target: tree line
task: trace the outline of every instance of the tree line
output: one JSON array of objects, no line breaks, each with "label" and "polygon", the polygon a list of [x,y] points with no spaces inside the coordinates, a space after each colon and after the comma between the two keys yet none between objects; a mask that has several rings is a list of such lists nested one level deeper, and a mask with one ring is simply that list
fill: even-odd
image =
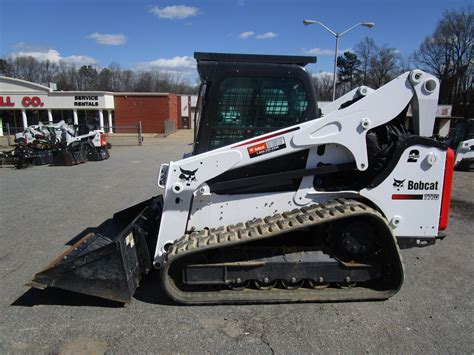
[{"label": "tree line", "polygon": [[[453,105],[452,116],[474,117],[474,108],[472,104],[474,100],[474,15],[472,6],[456,10],[446,11],[432,34],[426,37],[417,49],[408,58],[404,57],[394,48],[376,44],[373,39],[366,37],[356,44],[353,51],[347,51],[337,57],[337,73],[336,96],[340,96],[354,88],[362,85],[366,85],[375,89],[385,84],[404,72],[417,68],[430,72],[440,79],[440,91],[439,104],[448,104]],[[319,101],[328,101],[332,100],[332,90],[333,78],[331,73],[322,73],[312,76],[317,89]]]},{"label": "tree line", "polygon": [[71,90],[129,92],[169,92],[179,94],[193,94],[197,92],[197,87],[189,84],[182,74],[162,71],[154,71],[123,69],[117,64],[113,63],[108,67],[100,68],[89,65],[85,65],[78,67],[72,64],[63,62],[56,63],[48,60],[38,60],[31,56],[12,56],[0,59],[0,74],[6,76],[43,84],[52,82],[57,84],[57,89],[66,91]]}]

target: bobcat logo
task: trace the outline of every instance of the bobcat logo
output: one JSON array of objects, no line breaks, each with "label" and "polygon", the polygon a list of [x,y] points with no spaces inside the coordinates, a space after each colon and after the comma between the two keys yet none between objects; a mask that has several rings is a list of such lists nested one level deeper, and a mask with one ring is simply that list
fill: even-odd
[{"label": "bobcat logo", "polygon": [[180,167],[181,174],[179,175],[179,179],[186,181],[186,185],[189,186],[191,182],[196,180],[196,176],[195,175],[198,169],[192,170],[185,170],[181,168]]},{"label": "bobcat logo", "polygon": [[394,180],[393,187],[397,189],[399,192],[400,188],[403,188],[404,184],[404,183],[406,179],[400,180],[398,180],[394,178]]}]

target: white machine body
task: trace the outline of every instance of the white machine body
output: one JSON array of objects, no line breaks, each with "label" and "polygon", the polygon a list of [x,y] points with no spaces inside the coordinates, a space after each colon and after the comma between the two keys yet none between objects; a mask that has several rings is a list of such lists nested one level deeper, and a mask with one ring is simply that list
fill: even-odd
[{"label": "white machine body", "polygon": [[[415,144],[410,146],[398,157],[390,173],[374,187],[368,187],[358,191],[318,191],[313,186],[314,176],[304,176],[297,191],[287,192],[225,195],[212,193],[206,182],[230,170],[309,148],[306,169],[316,168],[320,164],[335,164],[354,163],[359,172],[369,169],[366,135],[369,130],[385,124],[398,115],[411,103],[415,134],[426,137],[432,137],[440,84],[434,76],[417,70],[403,74],[377,90],[366,88],[361,98],[349,106],[339,109],[341,102],[326,108],[322,117],[264,135],[161,166],[159,184],[164,190],[164,208],[155,253],[154,264],[158,267],[162,265],[168,246],[181,236],[190,231],[222,226],[271,215],[303,206],[341,197],[359,198],[368,201],[382,213],[390,224],[395,236],[412,236],[437,237],[445,168],[446,152],[438,148]],[[326,146],[324,155],[318,155],[317,149],[321,144]]]},{"label": "white machine body", "polygon": [[455,167],[459,167],[462,165],[469,167],[469,166],[474,164],[474,139],[470,139],[465,141],[460,142],[456,150]]},{"label": "white machine body", "polygon": [[40,123],[37,125],[33,125],[29,126],[19,133],[15,135],[16,140],[23,139],[26,144],[31,143],[39,136],[49,139],[53,135],[56,143],[63,141],[68,145],[72,144],[73,142],[77,142],[85,140],[90,140],[96,148],[105,146],[106,136],[105,132],[102,130],[94,130],[82,135],[77,135],[76,130],[73,126],[69,125],[62,120],[62,122],[46,124]]}]

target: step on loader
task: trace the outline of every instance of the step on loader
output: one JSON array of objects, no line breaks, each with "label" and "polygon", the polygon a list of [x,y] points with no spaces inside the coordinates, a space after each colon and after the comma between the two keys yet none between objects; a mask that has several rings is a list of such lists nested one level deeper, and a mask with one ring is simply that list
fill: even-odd
[{"label": "step on loader", "polygon": [[[85,235],[42,271],[35,275],[29,286],[41,288],[52,286],[123,302],[129,302],[142,277],[153,267],[160,269],[162,288],[175,301],[188,304],[324,301],[379,300],[393,296],[403,284],[404,272],[400,249],[433,245],[448,225],[454,154],[445,144],[432,138],[439,91],[439,79],[419,70],[406,72],[377,90],[363,88],[341,98],[321,113],[318,108],[314,86],[305,66],[316,61],[315,57],[195,53],[201,82],[193,152],[184,159],[160,166],[158,182],[164,193],[116,214],[93,232]],[[413,118],[405,116],[410,104]]]}]

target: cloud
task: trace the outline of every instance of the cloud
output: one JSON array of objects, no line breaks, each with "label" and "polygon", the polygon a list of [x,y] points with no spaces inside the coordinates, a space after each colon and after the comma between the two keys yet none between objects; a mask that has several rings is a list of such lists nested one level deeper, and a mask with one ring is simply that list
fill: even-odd
[{"label": "cloud", "polygon": [[310,49],[303,49],[303,51],[305,54],[312,55],[317,55],[321,56],[330,55],[334,55],[334,50],[332,49],[314,48]]},{"label": "cloud", "polygon": [[256,33],[252,31],[247,31],[245,32],[241,32],[243,33],[239,34],[239,38],[244,39],[246,39],[254,35]]},{"label": "cloud", "polygon": [[29,56],[33,57],[39,61],[44,61],[48,60],[53,63],[64,63],[77,66],[88,65],[94,65],[98,63],[97,59],[87,56],[77,55],[73,55],[65,57],[61,56],[61,55],[58,51],[53,49],[50,49],[46,51],[20,51],[12,53],[11,56],[13,58],[25,56]]},{"label": "cloud", "polygon": [[12,47],[18,49],[30,48],[30,45],[24,42],[19,42],[14,44],[13,43]]},{"label": "cloud", "polygon": [[312,76],[314,78],[320,78],[318,79],[329,78],[329,76],[332,80],[333,74],[334,73],[325,71],[321,71],[317,73],[313,73]]},{"label": "cloud", "polygon": [[31,44],[24,42],[20,42],[13,44],[11,47],[16,49],[18,51],[43,51],[47,50],[47,49],[40,47],[31,45]]},{"label": "cloud", "polygon": [[237,4],[238,4],[239,7],[241,7],[245,6],[245,0],[238,0]]},{"label": "cloud", "polygon": [[256,38],[256,39],[263,40],[269,39],[277,37],[277,34],[273,32],[268,32],[266,33],[257,35]]},{"label": "cloud", "polygon": [[92,39],[96,41],[96,43],[106,45],[112,45],[117,46],[125,44],[127,42],[127,38],[125,35],[121,34],[107,34],[97,33],[98,32],[91,34],[86,38]]},{"label": "cloud", "polygon": [[136,69],[141,70],[155,70],[172,72],[185,73],[194,72],[196,67],[196,62],[194,58],[187,56],[178,56],[168,59],[164,58],[160,58],[156,60],[146,62],[142,62],[136,65]]},{"label": "cloud", "polygon": [[98,60],[92,57],[86,56],[79,56],[74,55],[66,57],[60,59],[60,62],[64,62],[64,63],[76,66],[90,65],[94,65],[98,64]]},{"label": "cloud", "polygon": [[199,8],[189,6],[181,5],[174,5],[172,6],[168,6],[161,8],[158,6],[154,6],[149,8],[148,12],[153,14],[161,18],[168,19],[179,19],[177,20],[185,19],[189,17],[196,16],[198,13]]},{"label": "cloud", "polygon": [[[334,56],[335,52],[334,53],[334,49],[318,48],[314,48],[310,49],[303,49],[303,52],[308,55],[327,56]],[[340,49],[337,54],[341,55],[346,52],[354,52],[351,48],[347,48],[342,50]]]}]

